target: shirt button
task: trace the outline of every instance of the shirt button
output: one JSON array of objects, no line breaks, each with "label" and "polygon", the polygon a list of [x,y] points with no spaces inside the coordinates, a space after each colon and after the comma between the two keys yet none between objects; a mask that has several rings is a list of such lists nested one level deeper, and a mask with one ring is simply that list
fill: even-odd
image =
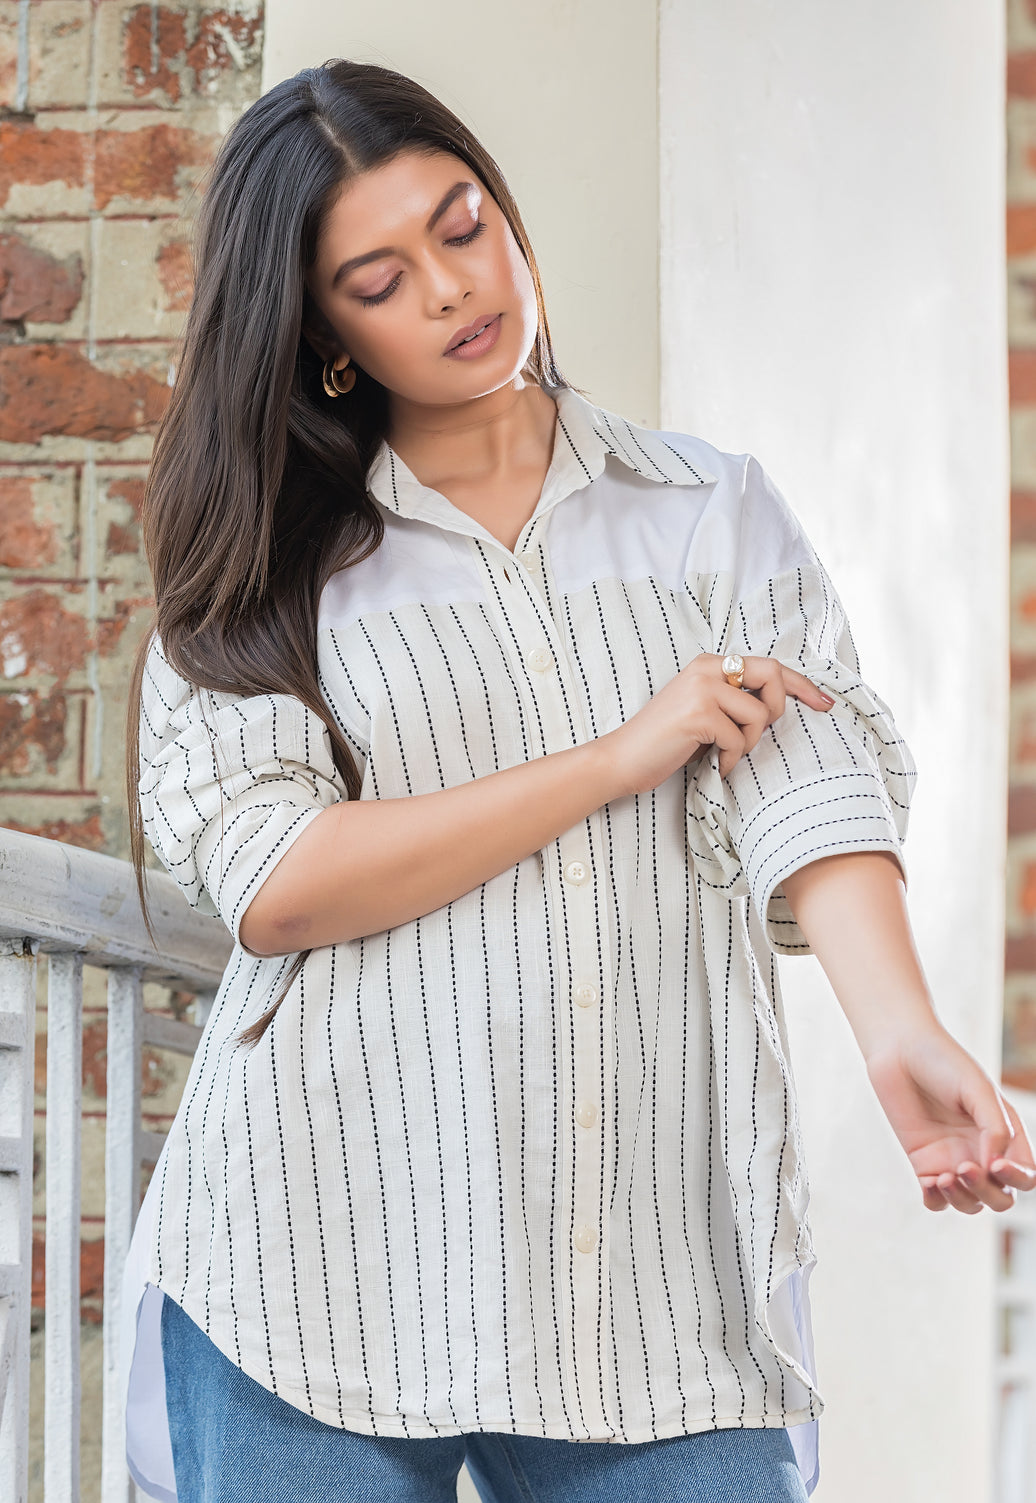
[{"label": "shirt button", "polygon": [[593,1251],[597,1241],[597,1228],[585,1225],[578,1229],[575,1235],[575,1243],[578,1250],[585,1253]]},{"label": "shirt button", "polygon": [[518,555],[519,561],[525,568],[531,572],[535,572],[540,566],[540,561],[538,555],[533,551],[525,551]]},{"label": "shirt button", "polygon": [[545,648],[540,647],[529,651],[526,655],[526,663],[531,670],[542,673],[553,667],[554,661],[550,652]]},{"label": "shirt button", "polygon": [[564,869],[565,880],[574,885],[582,885],[588,880],[591,874],[590,868],[586,863],[577,860],[568,863]]},{"label": "shirt button", "polygon": [[599,991],[596,985],[589,983],[580,983],[573,988],[573,997],[577,1005],[584,1008],[589,1007],[597,1003],[599,999]]},{"label": "shirt button", "polygon": [[575,1114],[577,1122],[584,1128],[592,1127],[595,1123],[597,1118],[597,1109],[595,1104],[585,1100],[577,1105]]}]

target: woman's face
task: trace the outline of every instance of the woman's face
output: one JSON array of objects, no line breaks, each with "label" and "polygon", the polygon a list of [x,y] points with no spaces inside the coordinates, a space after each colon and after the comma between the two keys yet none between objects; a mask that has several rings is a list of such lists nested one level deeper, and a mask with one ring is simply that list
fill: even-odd
[{"label": "woman's face", "polygon": [[[436,406],[467,401],[505,386],[522,370],[535,341],[538,318],[532,275],[503,213],[483,183],[461,159],[449,153],[404,151],[390,162],[351,179],[328,212],[318,242],[316,260],[307,280],[310,294],[336,335],[339,350],[394,394],[416,404]],[[449,353],[457,339],[489,323],[490,327],[461,353]],[[326,358],[334,353],[317,334],[312,342]]]}]

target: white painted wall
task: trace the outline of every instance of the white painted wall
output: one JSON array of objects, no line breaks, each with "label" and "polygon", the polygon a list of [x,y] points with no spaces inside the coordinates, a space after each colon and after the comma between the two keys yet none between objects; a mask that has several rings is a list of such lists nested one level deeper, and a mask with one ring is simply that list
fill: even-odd
[{"label": "white painted wall", "polygon": [[[999,0],[876,0],[857,8],[804,0],[532,0],[518,8],[487,0],[398,0],[390,7],[331,7],[316,0],[268,0],[264,85],[334,54],[379,62],[422,80],[476,130],[508,176],[538,251],[561,367],[596,399],[636,419],[696,432],[727,449],[756,452],[803,519],[849,610],[865,676],[893,707],[921,769],[907,849],[911,914],[942,1017],[995,1075],[998,1065],[1002,961],[1007,699],[1007,461],[1003,225],[1003,22]],[[992,1215],[924,1212],[909,1168],[873,1098],[850,1033],[815,961],[782,963],[809,1154],[819,1266],[811,1284],[825,1411],[817,1503],[965,1503],[991,1500]]]},{"label": "white painted wall", "polygon": [[[891,705],[920,768],[907,851],[909,900],[921,955],[944,1021],[995,1075],[999,1062],[1006,778],[1008,477],[1003,219],[1003,6],[993,0],[873,0],[865,7],[832,6],[828,0],[661,0],[662,416],[665,424],[759,456],[802,518],[849,611],[864,675]],[[1002,1218],[925,1212],[908,1165],[873,1097],[851,1034],[815,960],[781,962],[807,1137],[819,1262],[812,1287],[822,1390],[820,1503],[989,1499],[992,1231]]]}]

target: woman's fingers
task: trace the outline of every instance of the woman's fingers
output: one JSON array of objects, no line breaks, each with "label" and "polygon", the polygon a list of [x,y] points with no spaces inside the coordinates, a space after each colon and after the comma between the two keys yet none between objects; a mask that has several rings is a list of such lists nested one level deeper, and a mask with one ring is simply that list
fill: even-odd
[{"label": "woman's fingers", "polygon": [[834,699],[799,671],[781,663],[782,676],[786,692],[818,709],[826,711],[833,707]]},{"label": "woman's fingers", "polygon": [[958,1167],[957,1178],[981,1201],[996,1211],[1003,1211],[1011,1208],[1015,1202],[1014,1192],[1003,1187],[994,1176],[984,1174],[980,1166],[976,1163],[968,1161]]},{"label": "woman's fingers", "polygon": [[938,1212],[948,1210],[948,1203],[944,1195],[935,1185],[935,1176],[922,1177],[920,1182],[922,1190],[923,1202],[927,1209]]},{"label": "woman's fingers", "polygon": [[936,1177],[936,1187],[945,1197],[948,1204],[965,1214],[974,1215],[982,1209],[982,1202],[960,1182],[957,1175],[950,1170]]},{"label": "woman's fingers", "polygon": [[773,658],[743,655],[744,671],[741,687],[730,684],[720,669],[722,659],[716,654],[703,654],[683,672],[704,673],[710,680],[719,669],[719,682],[713,689],[716,707],[706,726],[699,730],[699,735],[711,737],[707,743],[703,738],[700,746],[713,745],[720,750],[719,771],[724,778],[742,757],[754,749],[765,730],[785,713],[787,694],[791,695],[819,710],[829,710],[835,702],[801,673]]},{"label": "woman's fingers", "polygon": [[744,692],[738,688],[724,683],[718,686],[716,697],[719,710],[743,730],[746,744],[744,749],[749,752],[757,743],[763,732],[771,722],[767,706],[753,694]]},{"label": "woman's fingers", "polygon": [[786,688],[782,664],[773,659],[754,658],[746,660],[746,684],[759,698],[767,712],[768,724],[773,724],[786,710]]},{"label": "woman's fingers", "polygon": [[1036,1189],[1036,1171],[1023,1164],[1007,1159],[996,1159],[991,1162],[990,1173],[997,1182],[1012,1189],[1026,1191]]},{"label": "woman's fingers", "polygon": [[803,674],[774,658],[758,656],[744,656],[743,687],[759,698],[767,710],[771,724],[785,712],[788,693],[817,709],[827,711],[835,701]]}]

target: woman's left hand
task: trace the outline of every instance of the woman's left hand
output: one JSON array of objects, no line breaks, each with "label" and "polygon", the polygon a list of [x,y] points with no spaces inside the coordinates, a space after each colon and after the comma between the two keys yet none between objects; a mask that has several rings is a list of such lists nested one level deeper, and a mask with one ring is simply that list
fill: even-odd
[{"label": "woman's left hand", "polygon": [[1017,1192],[1036,1188],[1036,1164],[1028,1134],[1015,1109],[973,1057],[934,1019],[932,1024],[869,1054],[866,1069],[878,1099],[917,1175],[926,1208],[937,1212],[951,1206],[966,1214],[976,1214],[985,1204],[998,1212],[1011,1208]]}]

